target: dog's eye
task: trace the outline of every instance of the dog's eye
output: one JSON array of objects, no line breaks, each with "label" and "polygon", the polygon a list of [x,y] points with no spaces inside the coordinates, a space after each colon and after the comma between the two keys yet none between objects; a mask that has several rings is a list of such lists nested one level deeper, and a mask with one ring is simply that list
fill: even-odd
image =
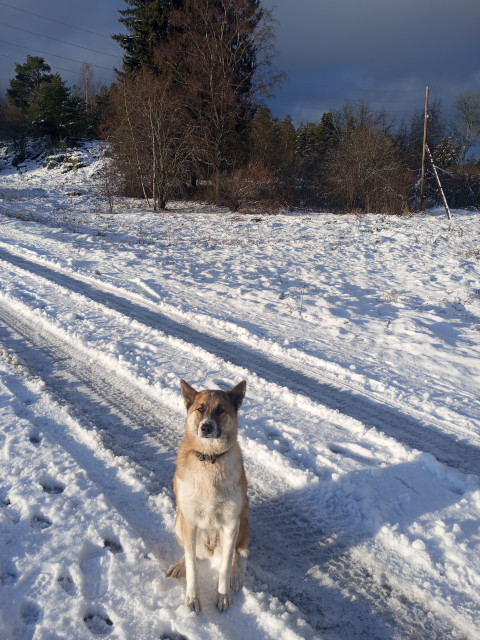
[{"label": "dog's eye", "polygon": [[216,414],[219,415],[223,414],[224,413],[224,409],[220,406],[219,405],[216,409]]},{"label": "dog's eye", "polygon": [[200,413],[204,413],[205,409],[205,405],[201,405],[199,406],[198,406],[196,410]]}]

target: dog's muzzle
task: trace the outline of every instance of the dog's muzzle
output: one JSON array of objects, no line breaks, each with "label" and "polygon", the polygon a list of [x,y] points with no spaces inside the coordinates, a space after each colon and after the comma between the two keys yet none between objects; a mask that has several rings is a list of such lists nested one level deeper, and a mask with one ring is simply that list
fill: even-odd
[{"label": "dog's muzzle", "polygon": [[205,419],[198,425],[197,435],[202,438],[216,438],[220,437],[220,429],[215,421],[211,419]]}]

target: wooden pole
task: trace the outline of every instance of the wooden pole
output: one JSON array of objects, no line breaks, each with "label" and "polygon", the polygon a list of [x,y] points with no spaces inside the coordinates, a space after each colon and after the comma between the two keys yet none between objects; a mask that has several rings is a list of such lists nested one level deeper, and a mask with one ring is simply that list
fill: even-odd
[{"label": "wooden pole", "polygon": [[427,130],[428,110],[429,84],[426,87],[425,109],[424,120],[424,130],[423,135],[422,156],[421,176],[420,193],[420,207],[421,211],[425,211],[426,207],[425,190],[425,160],[426,150]]},{"label": "wooden pole", "polygon": [[448,220],[452,220],[452,216],[442,187],[438,173],[434,164],[433,157],[427,144],[426,148],[431,163],[440,193],[441,193],[442,198],[447,215]]}]

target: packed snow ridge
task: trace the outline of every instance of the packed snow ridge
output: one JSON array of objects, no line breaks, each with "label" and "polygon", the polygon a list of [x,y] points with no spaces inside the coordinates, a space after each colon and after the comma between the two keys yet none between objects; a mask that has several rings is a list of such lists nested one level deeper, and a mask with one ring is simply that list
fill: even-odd
[{"label": "packed snow ridge", "polygon": [[[125,639],[226,639],[477,639],[480,622],[480,213],[456,210],[450,223],[440,209],[406,218],[309,212],[245,215],[196,203],[172,202],[164,212],[152,213],[140,201],[117,199],[109,203],[102,194],[106,159],[99,144],[90,142],[54,161],[41,156],[14,169],[4,150],[0,180],[0,640],[112,638]],[[164,576],[167,568],[179,555],[174,529],[175,507],[171,483],[185,416],[179,385],[181,377],[197,388],[228,388],[246,378],[248,394],[240,411],[240,439],[249,484],[251,545],[244,585],[226,614],[215,610],[215,568],[201,561],[203,611],[197,616],[183,604],[184,584]]]}]

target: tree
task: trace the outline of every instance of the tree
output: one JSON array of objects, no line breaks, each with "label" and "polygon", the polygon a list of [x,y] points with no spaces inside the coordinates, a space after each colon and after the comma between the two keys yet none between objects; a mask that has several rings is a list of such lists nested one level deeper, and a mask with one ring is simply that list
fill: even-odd
[{"label": "tree", "polygon": [[120,34],[112,36],[125,51],[123,62],[123,72],[132,72],[142,67],[153,68],[154,64],[154,51],[158,44],[169,40],[172,34],[171,20],[172,12],[177,9],[185,9],[189,4],[188,0],[124,0],[129,7],[118,12],[123,16],[118,20],[127,28],[128,34]]},{"label": "tree", "polygon": [[164,209],[169,198],[180,193],[184,185],[188,180],[194,160],[194,145],[192,145],[192,122],[185,118],[184,106],[177,93],[171,91],[173,80],[171,74],[158,75],[154,71],[143,68],[137,72],[124,75],[112,93],[110,101],[110,115],[107,126],[107,135],[112,145],[114,164],[123,178],[126,191],[131,195],[142,195],[148,202],[152,201],[153,210]]},{"label": "tree", "polygon": [[460,148],[460,144],[455,144],[449,136],[445,136],[436,147],[432,155],[433,157],[434,164],[444,170],[456,166],[458,163]]},{"label": "tree", "polygon": [[57,72],[52,78],[50,82],[44,82],[40,84],[33,97],[28,109],[28,115],[36,128],[41,134],[48,135],[52,142],[56,142],[65,134],[71,132],[72,128],[74,113],[70,99],[70,93],[65,83]]},{"label": "tree", "polygon": [[319,185],[324,166],[326,155],[336,142],[338,138],[339,132],[334,122],[333,113],[329,112],[323,114],[320,123],[313,123],[301,124],[297,131],[296,150],[298,161],[298,169],[301,175],[302,183],[311,191],[316,191]]},{"label": "tree", "polygon": [[93,69],[91,63],[84,63],[81,68],[80,75],[80,79],[78,89],[78,94],[83,98],[87,112],[93,112],[95,105],[95,98],[98,91],[95,85]]},{"label": "tree", "polygon": [[[199,0],[195,2],[126,0],[131,8],[124,11],[122,21],[130,32],[128,36],[114,36],[125,50],[123,75],[127,76],[146,71],[168,78],[168,90],[162,99],[172,99],[176,109],[183,108],[182,118],[189,133],[191,148],[191,173],[214,179],[216,200],[219,196],[221,176],[246,161],[247,153],[248,130],[256,105],[255,96],[268,93],[279,77],[265,72],[271,65],[273,31],[271,13],[260,8],[259,0]],[[145,114],[145,110],[136,102],[138,108]]]},{"label": "tree", "polygon": [[460,150],[459,155],[461,167],[465,166],[466,159],[466,155],[471,148],[480,140],[480,89],[475,93],[467,91],[460,95],[456,101],[455,105],[457,116],[452,128],[452,136],[454,141],[458,143]]},{"label": "tree", "polygon": [[[413,170],[419,170],[421,165],[424,123],[424,110],[415,110],[409,123],[404,124],[398,137],[399,142],[404,150],[405,163]],[[442,114],[441,101],[436,99],[429,103],[427,129],[427,143],[432,152],[433,152],[438,144],[445,138],[447,131],[447,124]]]},{"label": "tree", "polygon": [[249,161],[259,175],[263,167],[270,175],[270,198],[280,200],[284,203],[289,203],[293,202],[295,186],[298,172],[298,157],[296,151],[296,132],[290,116],[286,116],[284,120],[272,116],[270,109],[266,107],[259,107],[255,114],[250,128],[249,147]]},{"label": "tree", "polygon": [[9,103],[26,112],[30,106],[32,100],[42,84],[50,83],[54,76],[48,72],[52,70],[42,57],[27,55],[27,59],[25,63],[15,65],[16,76],[10,82],[10,87],[7,91],[7,98]]},{"label": "tree", "polygon": [[407,199],[413,178],[405,171],[400,154],[391,136],[372,125],[348,126],[341,135],[338,143],[328,154],[325,180],[329,199],[344,211],[353,211],[395,213],[403,213],[407,208]]}]

